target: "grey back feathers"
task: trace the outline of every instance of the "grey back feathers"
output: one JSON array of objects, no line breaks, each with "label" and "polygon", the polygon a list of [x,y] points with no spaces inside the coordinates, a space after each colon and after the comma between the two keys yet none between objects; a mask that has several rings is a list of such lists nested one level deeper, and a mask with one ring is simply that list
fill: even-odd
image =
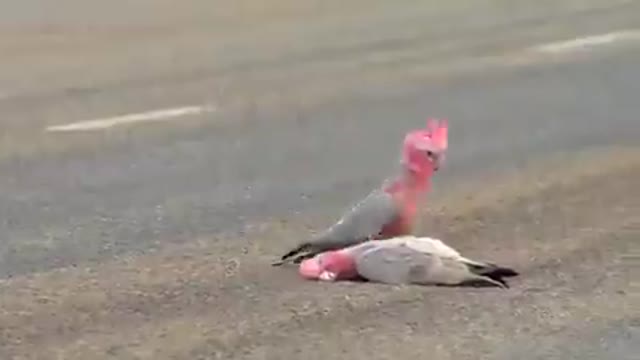
[{"label": "grey back feathers", "polygon": [[353,245],[356,242],[367,240],[378,235],[385,225],[392,222],[400,214],[391,195],[379,189],[374,191],[348,211],[341,219],[328,229],[319,237],[314,241],[317,243],[324,243],[342,247]]},{"label": "grey back feathers", "polygon": [[344,248],[364,242],[378,235],[384,226],[396,220],[400,213],[392,196],[381,189],[376,189],[349,210],[333,225],[309,241],[302,243],[281,257],[282,262],[273,265],[278,265],[290,258],[297,257],[294,261],[298,263],[301,259],[311,257],[322,252]]}]

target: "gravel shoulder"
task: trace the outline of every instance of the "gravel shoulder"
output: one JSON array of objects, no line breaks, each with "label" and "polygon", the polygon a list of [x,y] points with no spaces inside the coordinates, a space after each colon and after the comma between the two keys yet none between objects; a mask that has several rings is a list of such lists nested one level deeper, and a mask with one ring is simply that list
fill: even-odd
[{"label": "gravel shoulder", "polygon": [[471,186],[451,197],[434,199],[423,226],[469,255],[510,265],[523,272],[509,290],[464,288],[400,287],[366,284],[322,284],[300,281],[292,270],[270,268],[267,262],[305,231],[302,222],[266,224],[245,239],[210,239],[138,257],[125,258],[88,268],[68,268],[5,280],[0,283],[0,354],[3,358],[64,359],[159,359],[208,358],[284,359],[291,358],[320,359],[329,356],[358,359],[407,358],[429,354],[438,359],[531,359],[546,358],[625,359],[638,350],[638,297],[632,282],[633,259],[627,255],[636,253],[640,231],[640,155],[634,148],[586,154],[576,161],[540,165],[514,175],[495,177],[492,188],[480,193]]}]

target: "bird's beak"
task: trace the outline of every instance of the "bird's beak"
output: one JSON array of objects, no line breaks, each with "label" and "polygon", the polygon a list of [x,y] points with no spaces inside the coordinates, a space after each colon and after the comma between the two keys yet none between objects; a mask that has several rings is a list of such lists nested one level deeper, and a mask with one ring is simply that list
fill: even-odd
[{"label": "bird's beak", "polygon": [[433,167],[434,171],[438,171],[442,166],[445,161],[445,153],[443,152],[429,152],[429,156],[433,165]]},{"label": "bird's beak", "polygon": [[322,271],[321,273],[318,277],[319,280],[326,281],[335,281],[337,277],[337,274],[333,272],[328,271],[324,270],[326,271]]}]

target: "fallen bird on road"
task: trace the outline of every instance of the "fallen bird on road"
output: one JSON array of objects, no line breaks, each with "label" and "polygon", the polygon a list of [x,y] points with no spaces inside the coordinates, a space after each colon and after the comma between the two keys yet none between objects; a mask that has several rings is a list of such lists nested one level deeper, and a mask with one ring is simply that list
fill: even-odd
[{"label": "fallen bird on road", "polygon": [[384,240],[374,240],[342,249],[325,252],[303,261],[299,268],[300,275],[305,278],[326,281],[353,280],[360,278],[373,282],[392,284],[441,285],[453,286],[478,284],[506,288],[510,287],[503,278],[519,275],[515,270],[490,263],[473,260],[462,256],[459,252],[437,239],[426,237],[403,236]]},{"label": "fallen bird on road", "polygon": [[272,264],[277,266],[289,261],[297,264],[322,252],[339,249],[371,240],[387,239],[396,236],[411,234],[414,227],[420,196],[428,190],[431,178],[441,165],[448,145],[448,125],[446,120],[442,121],[432,119],[427,122],[427,128],[410,131],[405,137],[402,149],[402,173],[394,179],[385,183],[381,188],[375,190],[345,214],[332,226],[309,241],[303,242],[282,256],[279,262]]}]

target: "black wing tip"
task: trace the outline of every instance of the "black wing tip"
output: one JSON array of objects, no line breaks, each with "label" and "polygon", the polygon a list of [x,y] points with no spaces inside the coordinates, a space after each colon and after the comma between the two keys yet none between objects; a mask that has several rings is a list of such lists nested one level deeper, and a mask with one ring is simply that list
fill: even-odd
[{"label": "black wing tip", "polygon": [[498,265],[494,263],[485,263],[485,266],[472,266],[474,265],[469,266],[472,272],[480,275],[504,277],[513,277],[521,275],[519,272],[512,268]]},{"label": "black wing tip", "polygon": [[509,267],[501,266],[491,263],[487,263],[485,267],[470,267],[471,271],[476,274],[491,280],[490,283],[493,283],[494,286],[499,286],[505,289],[509,289],[510,287],[506,280],[503,278],[508,278],[518,276],[521,274],[514,269]]},{"label": "black wing tip", "polygon": [[503,278],[515,277],[521,275],[517,271],[511,268],[503,267],[498,267],[489,273],[485,274],[489,278],[503,285],[503,289],[509,289],[510,287],[509,283]]},{"label": "black wing tip", "polygon": [[285,262],[285,261],[299,253],[299,249],[295,249],[287,253],[282,256],[281,255],[280,261]]},{"label": "black wing tip", "polygon": [[308,250],[311,246],[311,245],[308,241],[297,246],[288,252],[281,256],[281,261],[285,261],[292,257],[297,255],[302,252]]},{"label": "black wing tip", "polygon": [[289,253],[283,256],[278,260],[275,261],[271,263],[271,266],[276,267],[282,266],[283,265],[287,263],[295,263],[296,258],[292,259],[290,258],[298,253],[294,252],[293,253]]},{"label": "black wing tip", "polygon": [[309,251],[310,245],[309,243],[305,243],[298,246],[292,250],[281,256],[279,260],[272,263],[271,266],[280,266],[286,263],[300,264],[304,260],[312,257],[316,255],[318,251]]},{"label": "black wing tip", "polygon": [[489,273],[492,274],[490,275],[501,277],[515,277],[520,275],[520,273],[515,270],[511,268],[505,267],[498,267]]}]

